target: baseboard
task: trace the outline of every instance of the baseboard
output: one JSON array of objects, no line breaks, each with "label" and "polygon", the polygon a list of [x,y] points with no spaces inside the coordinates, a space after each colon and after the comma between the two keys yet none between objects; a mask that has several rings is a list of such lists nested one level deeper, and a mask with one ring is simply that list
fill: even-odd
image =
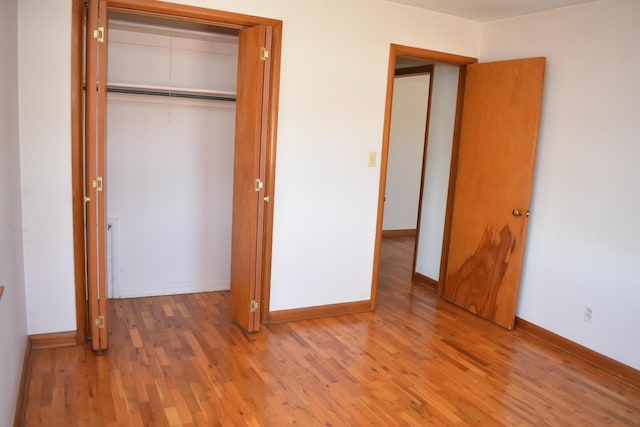
[{"label": "baseboard", "polygon": [[269,323],[277,323],[333,316],[359,313],[371,311],[371,301],[369,300],[351,302],[327,305],[309,307],[294,309],[275,311],[269,313]]},{"label": "baseboard", "polygon": [[31,349],[40,349],[64,347],[74,346],[77,345],[77,335],[76,331],[70,331],[68,332],[48,333],[32,335],[29,336],[29,340],[31,344]]},{"label": "baseboard", "polygon": [[416,237],[416,229],[400,229],[396,230],[383,230],[382,233],[382,237],[393,237],[412,236]]},{"label": "baseboard", "polygon": [[70,332],[47,333],[31,335],[27,337],[23,361],[22,370],[17,399],[14,417],[14,427],[20,427],[25,424],[26,416],[26,404],[29,392],[29,384],[32,366],[31,357],[32,350],[37,349],[45,349],[74,346],[77,345],[77,331],[68,331]]},{"label": "baseboard", "polygon": [[516,316],[515,327],[558,348],[579,358],[595,366],[621,378],[636,386],[640,386],[640,371],[592,350],[523,319]]},{"label": "baseboard", "polygon": [[412,277],[415,282],[419,285],[435,291],[437,291],[439,286],[439,282],[422,274],[417,272],[413,272]]},{"label": "baseboard", "polygon": [[14,415],[14,420],[13,427],[21,427],[25,425],[26,415],[26,403],[28,398],[29,390],[28,385],[31,374],[31,358],[32,342],[29,336],[26,340],[21,376]]}]

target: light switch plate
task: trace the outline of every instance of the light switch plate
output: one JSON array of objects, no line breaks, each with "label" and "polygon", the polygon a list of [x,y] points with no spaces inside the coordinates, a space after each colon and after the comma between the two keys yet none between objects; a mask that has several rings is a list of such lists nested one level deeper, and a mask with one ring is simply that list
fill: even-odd
[{"label": "light switch plate", "polygon": [[375,167],[376,165],[376,161],[377,153],[374,151],[370,151],[368,157],[368,166],[371,167]]}]

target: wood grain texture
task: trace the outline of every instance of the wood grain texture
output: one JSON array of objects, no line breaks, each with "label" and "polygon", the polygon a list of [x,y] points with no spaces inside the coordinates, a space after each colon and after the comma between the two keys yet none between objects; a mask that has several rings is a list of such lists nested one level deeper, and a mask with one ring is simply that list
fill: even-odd
[{"label": "wood grain texture", "polygon": [[76,331],[67,331],[69,332],[48,333],[29,335],[30,347],[33,349],[38,349],[55,348],[73,346],[75,345],[77,340],[76,335]]},{"label": "wood grain texture", "polygon": [[[85,134],[85,188],[87,199],[85,204],[86,214],[86,246],[85,250],[86,264],[87,296],[89,327],[89,336],[95,351],[100,348],[100,334],[95,322],[99,315],[99,280],[101,276],[99,270],[101,261],[99,257],[99,220],[100,210],[98,206],[98,192],[92,185],[99,172],[98,146],[99,142],[98,131],[98,115],[104,111],[99,105],[98,87],[99,81],[98,60],[99,54],[98,41],[93,38],[92,30],[86,32],[86,61],[85,124],[84,128]],[[88,1],[86,29],[94,29],[98,28],[99,0]]]},{"label": "wood grain texture", "polygon": [[640,388],[518,330],[508,331],[441,300],[432,292],[411,286],[412,238],[385,239],[381,250],[380,300],[376,312],[262,326],[260,333],[246,335],[228,320],[229,297],[227,292],[120,300],[111,302],[110,350],[97,357],[85,346],[33,351],[26,426],[131,426],[322,425],[398,425],[482,426],[517,425],[588,426],[640,424]]},{"label": "wood grain texture", "polygon": [[431,63],[430,65],[412,66],[414,67],[396,68],[395,71],[395,77],[402,76],[416,75],[425,74],[429,74],[433,72],[433,66]]},{"label": "wood grain texture", "polygon": [[358,313],[370,311],[370,301],[367,300],[353,302],[343,303],[309,307],[294,309],[275,311],[270,313],[270,319],[271,323],[277,323],[302,320],[341,315]]},{"label": "wood grain texture", "polygon": [[115,10],[147,15],[189,20],[195,22],[199,22],[233,28],[245,28],[258,25],[275,26],[281,25],[282,21],[273,19],[229,12],[193,6],[154,0],[108,0],[108,5],[111,10]]},{"label": "wood grain texture", "polygon": [[412,275],[413,282],[417,284],[423,286],[432,290],[437,291],[439,286],[439,282],[423,274],[414,271]]},{"label": "wood grain texture", "polygon": [[[96,242],[98,262],[97,268],[98,304],[98,315],[102,317],[104,327],[93,327],[92,340],[93,350],[102,350],[108,347],[108,327],[109,317],[107,307],[107,288],[106,219],[106,197],[108,186],[108,177],[106,171],[106,129],[107,111],[106,92],[107,82],[107,68],[108,56],[107,52],[108,36],[107,0],[98,0],[99,5],[98,26],[106,29],[105,41],[98,44],[97,82],[99,89],[97,93],[97,124],[96,159],[96,176],[102,177],[102,190],[93,192],[92,201],[96,200],[95,210],[97,214],[97,238]],[[96,317],[89,316],[90,324],[94,326]]]},{"label": "wood grain texture", "polygon": [[267,36],[266,27],[259,26],[242,30],[239,37],[238,58],[238,76],[236,110],[233,199],[230,294],[230,306],[231,318],[240,326],[248,332],[259,330],[260,324],[259,312],[251,311],[251,300],[260,301],[262,272],[261,265],[264,212],[263,190],[256,191],[256,179],[264,180],[265,171],[262,160],[266,158],[266,128],[263,123],[263,104],[268,98],[263,97],[266,63],[260,59],[260,49],[266,46]]},{"label": "wood grain texture", "polygon": [[509,329],[513,328],[523,257],[527,219],[525,215],[517,217],[512,215],[512,209],[529,210],[542,99],[545,58],[526,59],[467,65],[459,149],[444,295],[445,299]]},{"label": "wood grain texture", "polygon": [[516,317],[515,327],[558,348],[584,360],[627,381],[640,388],[640,371],[633,368],[583,346],[536,325],[523,319]]},{"label": "wood grain texture", "polygon": [[462,65],[473,64],[478,62],[477,58],[453,54],[444,52],[425,49],[395,44],[391,44],[391,49],[395,56],[404,56],[444,63]]},{"label": "wood grain texture", "polygon": [[278,121],[280,70],[282,34],[282,22],[271,26],[271,36],[270,67],[268,71],[270,76],[269,83],[268,129],[264,196],[270,200],[265,204],[264,219],[264,229],[262,265],[261,313],[262,323],[269,322],[272,248],[273,234],[273,219],[275,200],[276,150],[277,142],[277,125]]},{"label": "wood grain texture", "polygon": [[25,349],[23,359],[22,369],[17,397],[16,406],[14,413],[14,420],[13,427],[21,427],[25,425],[27,404],[28,400],[28,389],[31,376],[31,358],[32,344],[31,340],[28,336],[25,342]]},{"label": "wood grain texture", "polygon": [[84,215],[85,211],[84,190],[84,176],[83,115],[83,71],[84,67],[83,60],[84,43],[83,39],[84,13],[84,0],[73,0],[72,9],[72,29],[71,98],[72,102],[71,109],[71,119],[72,123],[71,136],[71,164],[73,220],[74,274],[75,286],[76,322],[78,344],[86,343],[88,337],[87,304],[85,259],[85,236]]},{"label": "wood grain texture", "polygon": [[416,229],[398,229],[394,230],[383,230],[382,232],[382,236],[383,238],[388,237],[409,236],[415,236],[416,234]]}]

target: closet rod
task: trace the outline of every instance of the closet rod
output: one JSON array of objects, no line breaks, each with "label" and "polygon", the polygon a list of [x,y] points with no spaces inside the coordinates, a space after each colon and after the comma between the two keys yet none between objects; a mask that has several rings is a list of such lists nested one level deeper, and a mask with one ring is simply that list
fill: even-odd
[{"label": "closet rod", "polygon": [[116,87],[107,86],[107,92],[129,94],[147,95],[195,99],[212,100],[227,101],[236,102],[236,97],[232,96],[218,95],[212,95],[175,91],[154,90],[134,88]]}]

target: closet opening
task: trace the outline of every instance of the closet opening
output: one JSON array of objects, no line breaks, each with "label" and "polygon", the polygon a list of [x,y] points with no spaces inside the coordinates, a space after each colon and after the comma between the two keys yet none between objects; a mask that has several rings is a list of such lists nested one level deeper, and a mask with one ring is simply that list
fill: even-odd
[{"label": "closet opening", "polygon": [[238,31],[221,31],[219,27],[115,12],[109,15],[106,134],[106,215],[108,224],[117,224],[117,230],[106,228],[111,243],[107,248],[107,259],[112,261],[107,270],[107,280],[113,290],[108,298],[121,298],[230,290],[230,273],[236,85],[237,77]]},{"label": "closet opening", "polygon": [[107,299],[230,290],[230,319],[249,332],[258,330],[261,322],[268,321],[279,67],[282,21],[161,2],[138,3],[132,0],[73,0],[72,111],[72,160],[77,330],[78,344],[89,340],[96,351],[107,349]]}]

